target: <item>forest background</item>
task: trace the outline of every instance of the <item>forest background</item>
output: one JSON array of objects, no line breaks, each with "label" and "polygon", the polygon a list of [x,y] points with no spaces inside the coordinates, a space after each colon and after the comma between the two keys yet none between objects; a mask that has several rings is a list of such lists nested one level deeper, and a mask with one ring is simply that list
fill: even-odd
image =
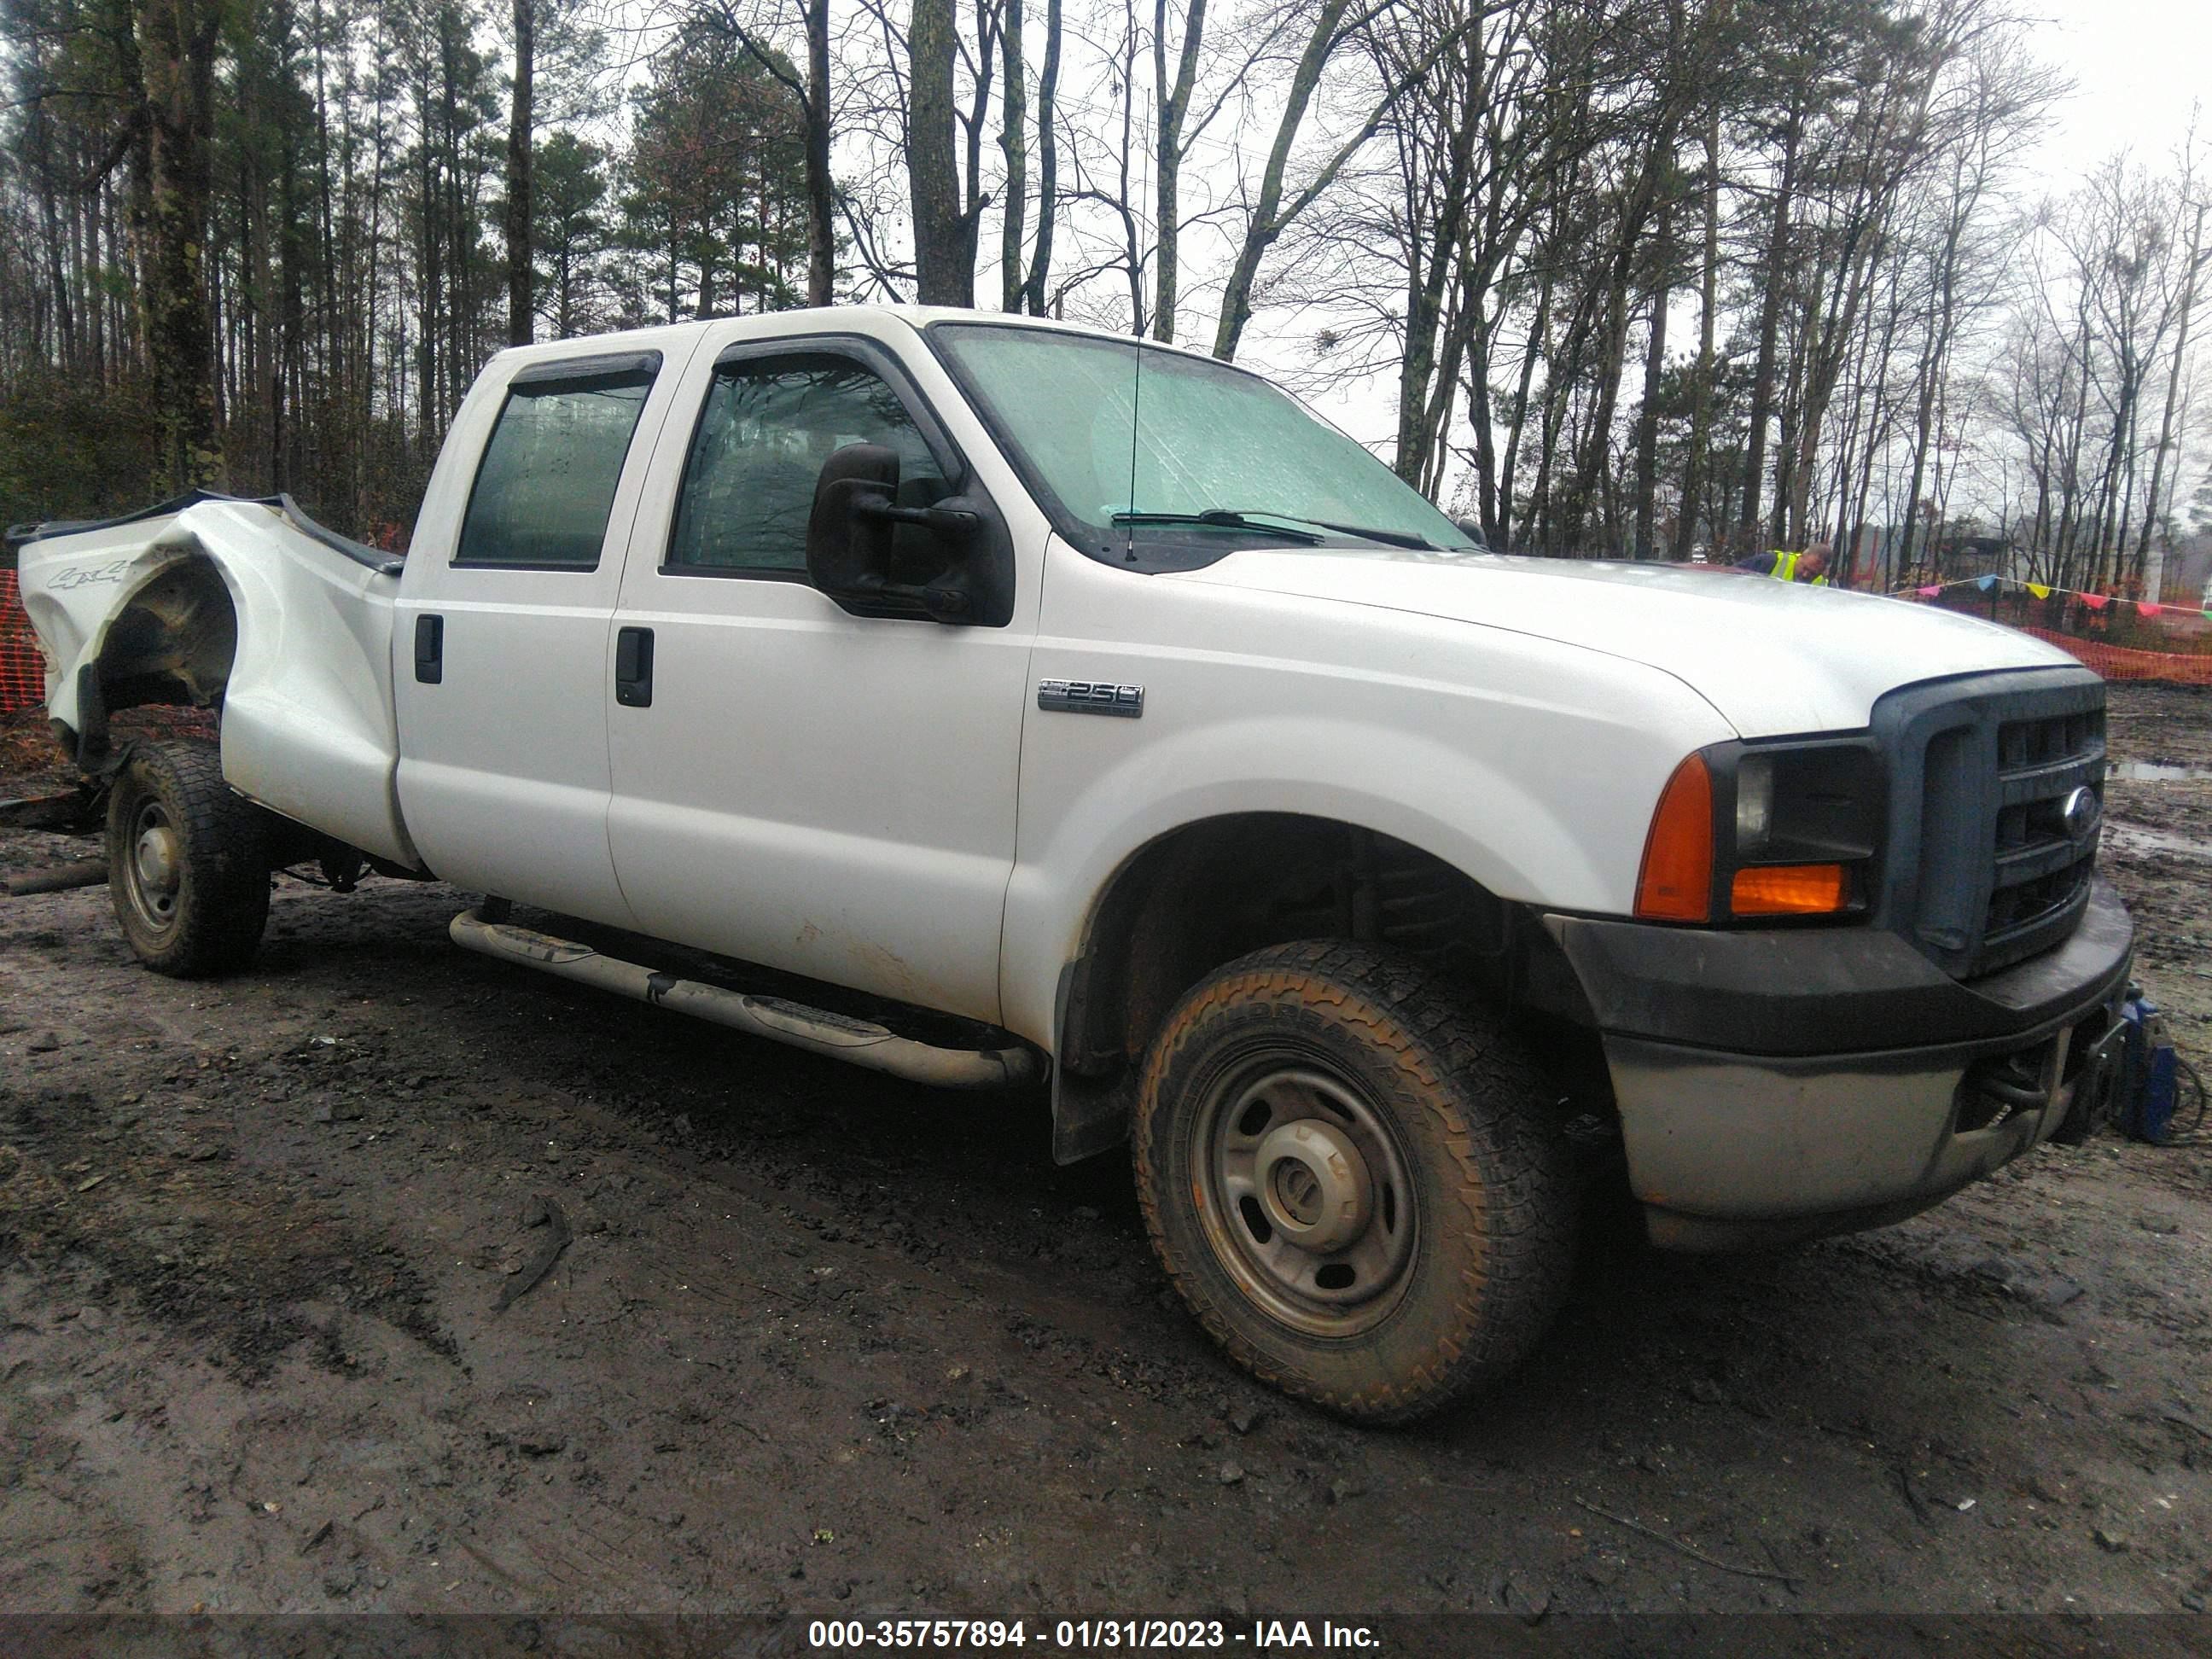
[{"label": "forest background", "polygon": [[2212,526],[2206,299],[2212,284],[2212,135],[2187,123],[2160,146],[2083,157],[2060,182],[2027,167],[2069,88],[2034,16],[2004,0],[0,0],[0,519],[52,518],[129,508],[192,484],[295,497],[336,528],[401,544],[453,409],[501,346],[653,322],[860,300],[975,306],[1080,320],[1257,364],[1358,432],[1412,484],[1516,551],[1680,560],[1835,538],[1865,585],[1896,586],[1993,555],[2023,579],[2152,597],[2193,532]]}]

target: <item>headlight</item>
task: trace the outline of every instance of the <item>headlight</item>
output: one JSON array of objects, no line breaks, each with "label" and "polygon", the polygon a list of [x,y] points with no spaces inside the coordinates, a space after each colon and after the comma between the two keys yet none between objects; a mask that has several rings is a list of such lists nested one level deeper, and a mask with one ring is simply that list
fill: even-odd
[{"label": "headlight", "polygon": [[1863,912],[1872,889],[1886,806],[1884,775],[1877,750],[1866,738],[1717,744],[1686,757],[1670,778],[1652,817],[1638,878],[1634,913],[1641,919],[1692,922],[1832,917]]}]

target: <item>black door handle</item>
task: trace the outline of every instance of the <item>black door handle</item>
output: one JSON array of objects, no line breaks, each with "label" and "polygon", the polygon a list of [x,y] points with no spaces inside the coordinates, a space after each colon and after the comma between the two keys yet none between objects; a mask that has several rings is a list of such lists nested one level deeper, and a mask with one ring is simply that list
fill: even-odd
[{"label": "black door handle", "polygon": [[653,654],[653,635],[652,629],[625,626],[618,630],[616,652],[615,687],[617,702],[626,707],[647,708],[652,705],[652,684]]},{"label": "black door handle", "polygon": [[434,614],[419,614],[416,619],[414,641],[415,677],[419,683],[435,684],[442,682],[442,647],[443,617]]}]

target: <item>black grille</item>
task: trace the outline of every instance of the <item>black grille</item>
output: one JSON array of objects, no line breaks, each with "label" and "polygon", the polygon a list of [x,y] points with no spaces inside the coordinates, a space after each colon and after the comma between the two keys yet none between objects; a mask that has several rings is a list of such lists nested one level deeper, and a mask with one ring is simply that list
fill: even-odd
[{"label": "black grille", "polygon": [[1998,728],[1997,802],[1992,879],[1979,950],[1969,971],[1987,972],[2023,959],[2056,943],[2069,931],[2086,904],[2099,837],[2094,831],[2077,840],[2069,831],[2064,810],[2076,790],[2087,788],[2098,805],[2094,821],[2101,822],[2105,749],[2105,711],[2101,708],[2003,721]]},{"label": "black grille", "polygon": [[1974,676],[1905,689],[1878,703],[1875,725],[1893,767],[1891,846],[1876,921],[1906,933],[1929,958],[1960,979],[1995,972],[2051,947],[2070,933],[2087,905],[2098,837],[2066,822],[2066,807],[2079,790],[2087,790],[2100,819],[2105,752],[2104,685],[2085,671],[2062,669]]}]

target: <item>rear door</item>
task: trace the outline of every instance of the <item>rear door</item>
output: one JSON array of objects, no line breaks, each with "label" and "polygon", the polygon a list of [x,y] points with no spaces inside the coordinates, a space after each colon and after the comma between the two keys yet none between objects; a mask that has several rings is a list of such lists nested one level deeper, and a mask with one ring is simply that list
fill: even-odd
[{"label": "rear door", "polygon": [[[613,924],[629,924],[607,839],[610,627],[628,538],[659,430],[698,331],[688,330],[620,350],[539,358],[506,379],[473,390],[447,441],[428,501],[444,504],[442,520],[426,515],[410,554],[393,644],[401,751],[397,783],[405,823],[429,869],[453,883]],[[468,469],[468,477],[446,477],[448,465]]]},{"label": "rear door", "polygon": [[901,459],[900,500],[922,505],[955,492],[991,497],[904,362],[878,341],[840,333],[706,344],[695,357],[639,517],[615,623],[650,667],[649,689],[620,696],[611,712],[613,862],[640,927],[653,934],[907,1001],[996,1021],[1000,920],[1013,855],[1018,760],[1037,599],[1035,542],[1018,536],[1013,619],[1001,627],[851,616],[808,581],[804,540],[817,475],[832,451],[856,441],[888,445]]}]

